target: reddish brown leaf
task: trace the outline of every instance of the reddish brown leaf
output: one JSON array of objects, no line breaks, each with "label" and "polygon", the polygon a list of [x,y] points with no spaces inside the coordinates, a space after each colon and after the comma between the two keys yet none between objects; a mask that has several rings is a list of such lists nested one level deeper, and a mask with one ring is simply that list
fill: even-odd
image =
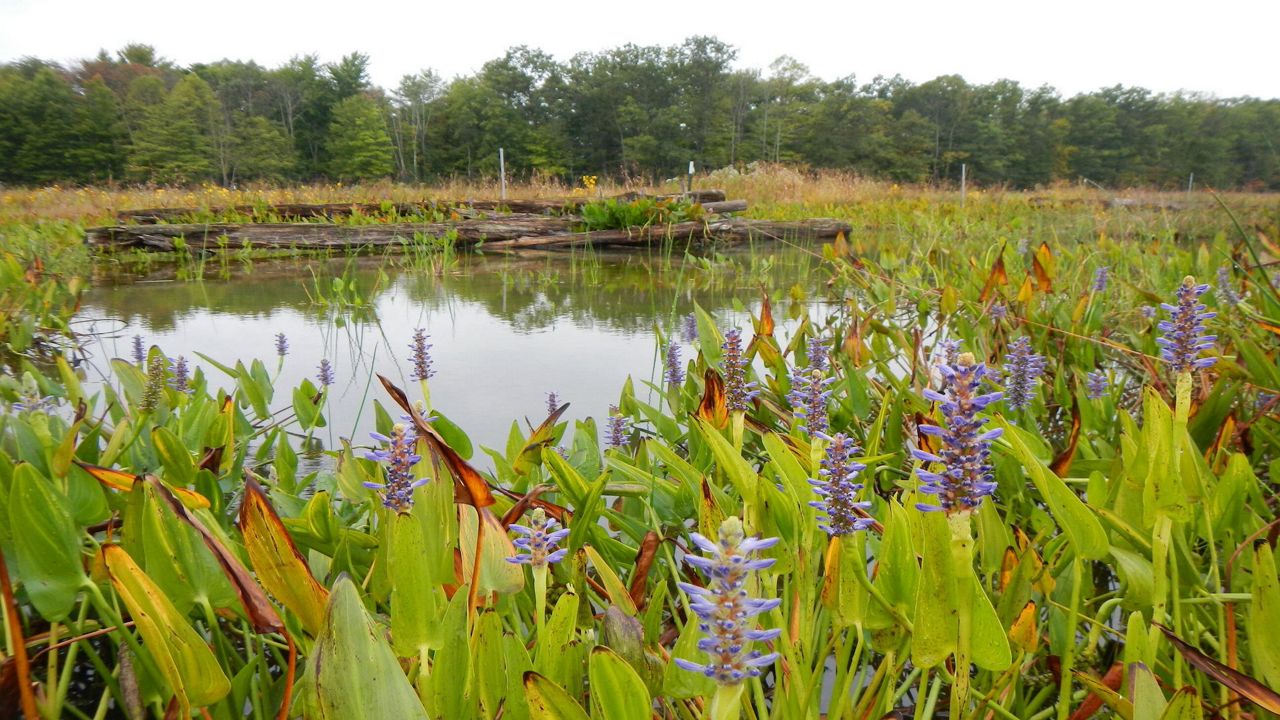
[{"label": "reddish brown leaf", "polygon": [[261,633],[285,633],[284,624],[263,590],[235,555],[213,536],[204,524],[190,512],[158,478],[148,475],[143,479],[169,507],[177,517],[196,530],[216,559],[235,590],[255,631]]},{"label": "reddish brown leaf", "polygon": [[1262,329],[1277,335],[1280,335],[1280,326],[1265,319],[1255,319],[1254,322]]},{"label": "reddish brown leaf", "polygon": [[1154,623],[1189,664],[1256,705],[1272,713],[1280,714],[1280,694],[1270,689],[1254,678],[1231,668],[1204,654],[1178,637],[1168,628],[1158,623]]},{"label": "reddish brown leaf", "polygon": [[710,423],[720,430],[728,425],[728,413],[725,396],[723,380],[718,372],[712,368],[707,368],[704,377],[704,393],[697,412],[698,417]]},{"label": "reddish brown leaf", "polygon": [[379,380],[398,406],[411,417],[420,436],[425,439],[433,455],[444,462],[454,480],[456,501],[479,508],[484,508],[494,504],[495,500],[485,479],[453,449],[410,403],[405,392],[379,373]]},{"label": "reddish brown leaf", "polygon": [[202,469],[208,470],[216,474],[221,466],[225,447],[220,446],[216,448],[207,448],[198,465]]},{"label": "reddish brown leaf", "polygon": [[1059,455],[1054,458],[1050,465],[1050,469],[1060,477],[1066,477],[1077,449],[1081,427],[1081,415],[1077,399],[1073,399],[1071,428],[1067,446]]},{"label": "reddish brown leaf", "polygon": [[648,576],[661,540],[655,531],[648,531],[642,541],[637,553],[636,564],[632,574],[628,592],[633,602],[638,609],[643,609],[647,601],[646,589]]},{"label": "reddish brown leaf", "polygon": [[[1098,695],[1091,692],[1072,714],[1068,720],[1088,720],[1103,706],[1103,701]],[[1122,681],[1124,668],[1123,663],[1117,662],[1110,667],[1104,677],[1100,680],[1100,684],[1114,691],[1118,692]]]},{"label": "reddish brown leaf", "polygon": [[979,301],[985,303],[991,296],[997,286],[1002,285],[1008,285],[1009,282],[1003,257],[1003,245],[992,267],[981,291]]},{"label": "reddish brown leaf", "polygon": [[543,509],[549,517],[554,519],[562,525],[566,525],[572,514],[568,509],[556,504],[543,500],[539,496],[544,492],[554,490],[554,486],[544,485],[539,485],[522,495],[500,487],[495,488],[498,492],[511,499],[517,499],[516,503],[504,515],[501,520],[503,527],[507,528],[518,520],[531,506]]},{"label": "reddish brown leaf", "polygon": [[771,309],[771,302],[767,291],[763,287],[761,291],[762,297],[762,306],[759,320],[756,325],[756,330],[755,334],[758,336],[772,336],[775,328],[775,324]]},{"label": "reddish brown leaf", "polygon": [[[12,658],[6,658],[5,671],[6,686],[11,671],[19,696],[19,704],[26,718],[40,718],[30,679],[30,670],[25,642],[22,632],[22,623],[10,580],[9,572],[2,552],[0,552],[0,592],[3,596],[3,609],[14,654]],[[9,668],[9,659],[13,660],[13,667]]]}]

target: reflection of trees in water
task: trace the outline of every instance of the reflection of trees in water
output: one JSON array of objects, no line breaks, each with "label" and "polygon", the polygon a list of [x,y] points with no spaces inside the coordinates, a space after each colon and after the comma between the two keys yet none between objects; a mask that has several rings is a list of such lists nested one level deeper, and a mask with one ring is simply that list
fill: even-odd
[{"label": "reflection of trees in water", "polygon": [[471,302],[520,330],[534,330],[565,321],[584,327],[603,325],[626,333],[650,329],[656,321],[667,327],[692,310],[695,301],[711,312],[729,309],[736,299],[746,306],[759,298],[761,286],[780,291],[797,283],[812,285],[807,265],[798,254],[752,271],[750,258],[705,268],[674,261],[606,257],[585,262],[560,257],[511,262],[495,258],[462,262],[455,272],[437,276],[419,267],[395,268],[379,257],[358,261],[260,263],[221,279],[193,282],[180,280],[99,285],[90,293],[83,315],[114,317],[133,323],[140,321],[158,331],[171,329],[196,312],[265,319],[285,308],[312,320],[360,313],[313,302],[318,283],[328,295],[332,276],[354,280],[364,304],[373,307],[386,292],[403,293],[411,301],[432,310],[447,311],[451,303]]}]

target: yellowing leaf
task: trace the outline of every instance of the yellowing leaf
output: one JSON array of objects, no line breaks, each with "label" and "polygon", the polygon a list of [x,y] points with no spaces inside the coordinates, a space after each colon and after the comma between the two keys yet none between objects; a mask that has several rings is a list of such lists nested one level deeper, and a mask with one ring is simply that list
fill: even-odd
[{"label": "yellowing leaf", "polygon": [[307,632],[314,636],[318,634],[323,622],[329,592],[317,581],[258,483],[251,479],[247,482],[239,520],[246,550],[259,582],[283,605],[298,616]]},{"label": "yellowing leaf", "polygon": [[192,705],[201,707],[214,703],[231,691],[230,683],[207,644],[169,600],[124,550],[116,545],[108,545],[103,552],[113,586],[128,609],[147,650],[155,661],[168,686],[175,693],[183,716],[189,716]]}]

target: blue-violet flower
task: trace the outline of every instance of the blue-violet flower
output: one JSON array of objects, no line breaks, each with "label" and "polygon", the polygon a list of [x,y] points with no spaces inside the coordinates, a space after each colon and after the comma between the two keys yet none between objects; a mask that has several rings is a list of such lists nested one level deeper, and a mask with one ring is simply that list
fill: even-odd
[{"label": "blue-violet flower", "polygon": [[513,544],[524,552],[505,559],[512,564],[527,564],[536,568],[561,561],[568,553],[568,549],[557,548],[558,543],[564,540],[571,532],[569,528],[558,529],[558,524],[554,519],[548,518],[542,508],[536,508],[531,515],[531,526],[513,524],[509,527],[524,536],[513,540]]},{"label": "blue-violet flower", "polygon": [[866,468],[864,464],[851,461],[851,456],[860,450],[855,443],[842,432],[833,437],[822,435],[821,438],[828,441],[818,479],[811,479],[810,483],[822,499],[809,504],[822,512],[820,528],[830,536],[841,536],[864,530],[874,522],[871,518],[858,515],[857,510],[869,510],[871,502],[855,501],[856,493],[864,487],[855,481],[859,473]]},{"label": "blue-violet flower", "polygon": [[364,482],[365,487],[381,491],[383,506],[397,512],[408,512],[413,504],[413,491],[428,482],[429,478],[414,479],[413,468],[422,458],[416,454],[417,438],[415,430],[407,424],[397,423],[393,428],[391,437],[375,432],[369,435],[386,446],[366,452],[365,458],[386,465],[386,483]]},{"label": "blue-violet flower", "polygon": [[1215,335],[1206,335],[1203,321],[1216,317],[1216,312],[1206,312],[1206,306],[1197,301],[1210,287],[1206,284],[1197,285],[1193,276],[1186,276],[1177,292],[1177,305],[1162,303],[1162,307],[1171,313],[1170,319],[1159,322],[1156,327],[1165,334],[1156,341],[1161,347],[1161,356],[1176,375],[1213,365],[1216,361],[1214,357],[1199,358],[1201,351],[1211,348],[1216,340]]},{"label": "blue-violet flower", "polygon": [[924,389],[923,397],[939,403],[948,426],[920,425],[917,430],[922,434],[941,439],[941,447],[937,455],[918,449],[912,450],[913,456],[927,463],[937,463],[943,466],[938,473],[917,469],[916,474],[923,482],[919,490],[936,498],[938,505],[918,503],[917,508],[927,511],[943,510],[949,514],[977,508],[983,498],[992,495],[996,487],[989,458],[991,442],[1002,434],[1002,429],[981,432],[986,419],[978,417],[978,413],[1002,397],[999,391],[980,394],[981,386],[989,372],[985,365],[976,363],[973,354],[963,352],[955,366],[942,366],[943,392]]},{"label": "blue-violet flower", "polygon": [[1030,338],[1023,336],[1010,343],[1003,368],[1005,376],[1005,397],[1011,410],[1017,410],[1029,406],[1033,399],[1035,386],[1045,368],[1045,358],[1031,351]]},{"label": "blue-violet flower", "polygon": [[680,668],[704,674],[721,685],[736,685],[748,678],[757,676],[780,656],[776,653],[763,654],[750,648],[752,642],[773,640],[781,634],[781,629],[755,630],[752,618],[780,606],[780,599],[750,599],[745,586],[750,573],[773,566],[774,559],[750,559],[753,552],[773,546],[779,538],[746,538],[741,520],[731,516],[720,525],[718,543],[696,533],[691,533],[692,541],[709,556],[685,555],[684,561],[708,574],[710,585],[705,588],[682,582],[677,585],[689,596],[692,609],[698,616],[700,630],[707,635],[698,642],[698,648],[710,656],[705,665],[680,658],[673,660]]}]

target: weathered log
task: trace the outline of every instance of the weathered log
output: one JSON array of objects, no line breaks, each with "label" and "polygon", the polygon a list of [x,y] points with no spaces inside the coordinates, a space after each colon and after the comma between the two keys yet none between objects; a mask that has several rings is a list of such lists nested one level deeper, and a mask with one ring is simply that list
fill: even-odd
[{"label": "weathered log", "polygon": [[[483,211],[497,211],[544,214],[557,211],[572,212],[593,199],[588,197],[518,200],[427,200],[412,202],[384,203],[281,204],[268,206],[244,205],[208,208],[152,208],[125,210],[117,213],[117,219],[124,224],[153,224],[185,220],[203,214],[221,215],[231,213],[245,216],[255,221],[270,219],[303,219],[325,217],[344,217],[359,213],[371,215],[390,213],[407,216],[442,210],[467,209]],[[701,190],[687,196],[683,194],[654,196],[667,199],[685,198],[705,204],[725,201],[724,190]],[[636,192],[615,196],[621,200],[632,200],[647,196]]]},{"label": "weathered log", "polygon": [[91,228],[86,231],[87,242],[94,247],[107,250],[139,248],[160,251],[173,251],[181,247],[195,250],[240,249],[256,249],[339,250],[404,246],[414,243],[416,238],[441,238],[455,231],[457,245],[471,245],[486,240],[502,240],[534,235],[570,231],[574,217],[550,217],[525,215],[444,223],[415,223],[352,225],[308,223],[187,224],[115,226]]},{"label": "weathered log", "polygon": [[748,209],[748,202],[744,200],[733,200],[735,201],[713,202],[702,203],[702,208],[705,213],[710,214],[721,214],[735,212],[741,212]]},{"label": "weathered log", "polygon": [[625,229],[533,236],[487,242],[481,248],[485,250],[501,250],[535,248],[562,248],[588,245],[596,247],[647,245],[668,242],[691,242],[714,240],[735,242],[753,239],[789,239],[810,241],[835,238],[838,234],[851,232],[852,226],[842,221],[825,218],[797,221],[774,221],[731,219],[715,221],[709,223],[695,222],[648,226]]}]

